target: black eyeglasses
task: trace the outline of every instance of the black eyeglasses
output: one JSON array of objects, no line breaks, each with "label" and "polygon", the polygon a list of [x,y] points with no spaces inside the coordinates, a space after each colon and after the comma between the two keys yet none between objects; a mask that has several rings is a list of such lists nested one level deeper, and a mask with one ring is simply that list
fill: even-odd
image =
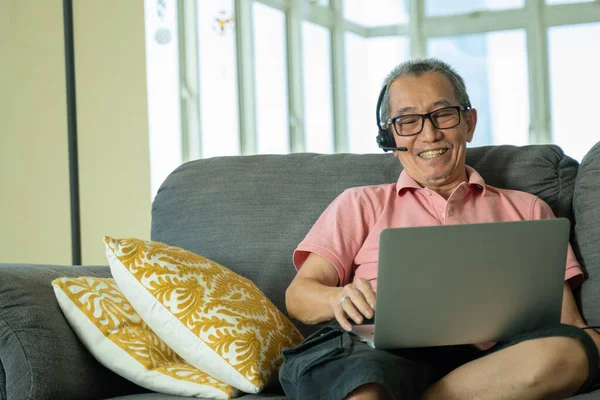
[{"label": "black eyeglasses", "polygon": [[429,119],[434,127],[438,129],[447,129],[455,127],[461,123],[461,111],[465,111],[470,109],[470,107],[462,106],[452,106],[443,108],[424,114],[409,114],[389,119],[386,123],[387,126],[392,125],[396,134],[400,136],[412,136],[420,133],[424,126],[425,119]]}]

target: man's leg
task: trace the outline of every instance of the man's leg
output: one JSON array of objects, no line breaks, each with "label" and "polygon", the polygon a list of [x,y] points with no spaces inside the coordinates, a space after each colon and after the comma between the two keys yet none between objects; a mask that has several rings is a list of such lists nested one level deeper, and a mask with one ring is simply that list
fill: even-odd
[{"label": "man's leg", "polygon": [[581,329],[566,325],[538,331],[528,335],[522,335],[514,341],[508,343],[506,347],[459,367],[431,386],[424,395],[424,399],[467,399],[474,398],[497,399],[561,399],[573,395],[583,386],[589,385],[598,368],[598,351],[590,337]]},{"label": "man's leg", "polygon": [[357,388],[348,395],[344,400],[393,400],[392,396],[386,388],[382,385],[373,383],[369,383],[361,386]]},{"label": "man's leg", "polygon": [[360,342],[356,336],[340,329],[325,328],[307,339],[295,349],[284,350],[284,361],[279,372],[280,382],[287,397],[292,400],[344,399],[381,400],[389,396],[396,399],[419,399],[427,387],[439,377],[431,365],[413,360],[409,357],[405,357],[381,350],[374,349],[365,343]]}]

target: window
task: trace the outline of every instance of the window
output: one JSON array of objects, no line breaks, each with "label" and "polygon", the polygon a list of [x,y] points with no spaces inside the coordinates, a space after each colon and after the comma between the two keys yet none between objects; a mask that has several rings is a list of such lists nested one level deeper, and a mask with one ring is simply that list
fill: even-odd
[{"label": "window", "polygon": [[[600,9],[590,0],[412,0],[210,0],[185,1],[146,0],[149,115],[153,194],[165,176],[180,163],[198,157],[261,153],[284,153],[300,150],[323,153],[346,151],[357,153],[382,152],[376,145],[375,105],[384,78],[399,63],[415,57],[435,56],[450,63],[465,79],[473,106],[478,110],[478,126],[471,146],[502,144],[558,143],[569,155],[579,159],[597,139],[588,128],[587,115],[592,114],[593,95],[599,91],[598,82],[584,77],[597,75],[593,68],[600,38]],[[200,151],[189,151],[196,143]],[[251,106],[240,110],[240,104]]]},{"label": "window", "polygon": [[282,11],[255,2],[253,3],[254,31],[255,69],[256,79],[256,119],[257,147],[259,153],[287,153],[289,148],[288,102],[287,83],[287,66],[285,17]]},{"label": "window", "polygon": [[529,115],[529,105],[525,35],[523,31],[507,31],[482,34],[432,39],[428,41],[428,55],[437,57],[450,63],[465,80],[472,106],[478,111],[478,123],[471,146],[477,146],[491,144],[506,144],[523,145],[528,143]]},{"label": "window", "polygon": [[306,152],[333,153],[333,124],[331,66],[330,33],[328,29],[305,21],[302,26],[303,60],[303,75],[305,128]]},{"label": "window", "polygon": [[238,111],[236,49],[235,22],[233,18],[234,8],[233,0],[222,0],[218,1],[198,1],[198,24],[199,84],[200,124],[202,158],[240,154],[240,149],[238,132],[239,126]]},{"label": "window", "polygon": [[409,40],[404,37],[386,37],[366,39],[351,33],[346,33],[347,96],[348,100],[348,119],[349,151],[355,153],[362,153],[381,152],[376,142],[378,131],[376,123],[376,108],[377,100],[385,78],[395,66],[409,59]]},{"label": "window", "polygon": [[481,0],[459,1],[435,0],[425,0],[425,4],[426,14],[432,16],[437,16],[468,13],[487,10],[499,10],[515,8],[523,8],[525,0]]},{"label": "window", "polygon": [[151,179],[151,198],[154,198],[161,184],[171,171],[181,164],[182,152],[181,122],[180,117],[179,70],[177,8],[175,2],[163,2],[152,0],[146,0],[145,7],[147,74],[150,157],[151,167],[150,173]]},{"label": "window", "polygon": [[552,142],[559,144],[566,154],[580,161],[589,149],[600,139],[599,128],[595,121],[595,116],[598,112],[598,93],[600,93],[600,80],[598,79],[597,54],[600,37],[600,23],[582,25],[557,27],[549,29],[549,45],[552,133]]},{"label": "window", "polygon": [[366,26],[378,26],[385,25],[400,24],[408,22],[408,0],[343,0],[344,17],[353,22]]}]

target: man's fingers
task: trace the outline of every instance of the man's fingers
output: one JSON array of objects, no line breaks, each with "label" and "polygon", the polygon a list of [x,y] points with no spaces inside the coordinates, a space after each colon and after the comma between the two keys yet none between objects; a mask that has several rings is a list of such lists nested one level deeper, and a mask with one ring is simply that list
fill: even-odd
[{"label": "man's fingers", "polygon": [[349,318],[357,324],[362,324],[365,318],[373,318],[375,302],[375,294],[369,281],[360,277],[357,281],[344,287],[342,292],[342,296],[333,307],[335,318],[345,330],[350,331],[352,326],[348,319]]},{"label": "man's fingers", "polygon": [[345,314],[350,318],[357,324],[361,324],[363,320],[363,315],[358,310],[355,304],[353,299],[350,297],[346,297],[344,301],[341,302],[341,307]]},{"label": "man's fingers", "polygon": [[341,305],[334,307],[334,315],[341,327],[347,331],[351,331],[352,330],[352,326],[348,320],[347,321],[347,316],[341,306]]},{"label": "man's fingers", "polygon": [[367,288],[362,292],[365,299],[369,305],[372,310],[375,311],[376,307],[376,295],[371,286],[369,282],[368,284],[368,288]]},{"label": "man's fingers", "polygon": [[[367,318],[372,318],[373,316],[373,311],[361,293],[360,295],[355,297],[351,297],[351,298],[356,310],[357,309],[360,311],[361,317],[363,316]],[[360,322],[356,321],[359,323],[362,323],[362,318]]]},{"label": "man's fingers", "polygon": [[362,314],[368,318],[373,318],[373,312],[375,309],[375,294],[372,289],[370,282],[364,279],[359,278],[355,285],[355,289],[351,292],[350,296],[357,307],[358,307]]}]

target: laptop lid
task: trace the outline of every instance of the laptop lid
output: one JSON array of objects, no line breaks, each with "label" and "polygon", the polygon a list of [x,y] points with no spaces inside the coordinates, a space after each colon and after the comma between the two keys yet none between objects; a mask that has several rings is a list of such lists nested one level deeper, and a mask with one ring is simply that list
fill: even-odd
[{"label": "laptop lid", "polygon": [[563,289],[570,223],[567,218],[548,220],[506,222],[386,229],[381,232],[378,266],[377,305],[374,334],[374,347],[381,348],[419,347],[479,343],[501,340],[510,336],[560,322]]}]

